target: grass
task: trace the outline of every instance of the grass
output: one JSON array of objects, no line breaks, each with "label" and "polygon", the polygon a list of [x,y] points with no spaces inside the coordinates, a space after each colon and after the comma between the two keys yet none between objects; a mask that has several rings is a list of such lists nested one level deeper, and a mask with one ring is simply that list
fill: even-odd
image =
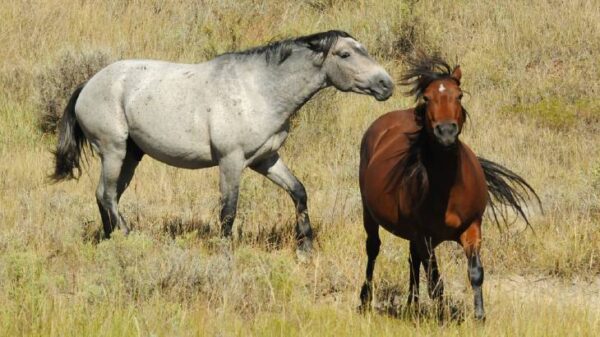
[{"label": "grass", "polygon": [[[448,336],[593,336],[600,327],[600,175],[599,91],[600,11],[594,1],[558,2],[427,1],[315,0],[259,3],[255,1],[123,0],[74,2],[53,0],[1,3],[0,10],[0,191],[0,336],[256,336],[387,335]],[[39,116],[59,106],[70,86],[107,59],[154,58],[197,63],[223,52],[263,44],[271,40],[335,28],[350,31],[395,77],[402,72],[404,56],[415,48],[441,52],[450,60],[461,64],[470,118],[462,137],[478,154],[501,163],[525,177],[540,194],[546,213],[530,208],[535,235],[518,222],[503,233],[484,223],[483,261],[486,274],[484,289],[488,319],[482,326],[472,321],[472,300],[463,253],[455,244],[445,243],[437,251],[449,298],[466,313],[464,322],[439,322],[432,317],[431,303],[424,301],[425,314],[419,317],[391,316],[383,312],[401,311],[407,291],[407,243],[386,233],[375,271],[376,310],[364,316],[355,312],[366,261],[357,178],[358,150],[361,134],[378,115],[413,104],[398,93],[382,104],[363,96],[325,90],[305,106],[293,120],[293,132],[280,153],[308,190],[310,214],[317,232],[317,254],[307,265],[295,261],[293,238],[294,211],[287,194],[252,172],[244,173],[233,250],[218,239],[218,175],[215,169],[191,171],[172,168],[145,157],[121,203],[121,209],[136,231],[128,237],[117,234],[109,241],[98,241],[100,222],[93,196],[98,175],[97,158],[92,160],[79,181],[52,185],[47,182],[55,136],[39,129]]]}]

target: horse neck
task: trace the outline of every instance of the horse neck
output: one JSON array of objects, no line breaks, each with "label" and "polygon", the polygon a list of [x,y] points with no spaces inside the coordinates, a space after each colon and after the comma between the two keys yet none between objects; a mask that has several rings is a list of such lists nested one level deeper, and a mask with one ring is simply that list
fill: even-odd
[{"label": "horse neck", "polygon": [[321,67],[314,64],[314,57],[310,51],[296,50],[284,63],[267,65],[265,70],[264,81],[265,84],[261,91],[264,98],[271,103],[275,113],[283,118],[287,119],[298,110],[315,94],[320,90],[328,86],[325,74]]},{"label": "horse neck", "polygon": [[454,183],[458,171],[460,147],[461,145],[457,139],[457,144],[451,148],[444,148],[433,139],[431,135],[428,135],[423,154],[423,162],[426,168],[431,186],[430,189],[440,189],[445,190],[450,188]]}]

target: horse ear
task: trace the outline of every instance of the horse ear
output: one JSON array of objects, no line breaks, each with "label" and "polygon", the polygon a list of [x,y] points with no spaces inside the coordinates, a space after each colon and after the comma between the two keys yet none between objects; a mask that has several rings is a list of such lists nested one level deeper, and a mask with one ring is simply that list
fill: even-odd
[{"label": "horse ear", "polygon": [[462,73],[459,65],[457,65],[454,69],[451,75],[454,79],[456,79],[460,84],[461,76],[462,78]]}]

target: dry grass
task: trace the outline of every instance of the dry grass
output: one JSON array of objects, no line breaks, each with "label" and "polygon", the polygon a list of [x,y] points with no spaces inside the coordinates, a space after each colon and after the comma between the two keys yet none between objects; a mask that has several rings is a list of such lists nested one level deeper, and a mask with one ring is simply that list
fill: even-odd
[{"label": "dry grass", "polygon": [[[318,0],[265,2],[251,1],[133,0],[49,1],[3,2],[0,6],[0,191],[0,336],[113,336],[136,335],[177,336],[251,336],[391,335],[592,336],[600,329],[600,168],[599,95],[600,9],[594,1],[511,1],[498,4],[492,1],[382,1]],[[362,317],[355,312],[366,260],[357,184],[358,143],[368,124],[384,112],[412,104],[399,94],[382,104],[368,97],[324,91],[299,112],[282,155],[309,190],[309,210],[318,234],[317,254],[309,264],[298,264],[293,253],[293,206],[285,193],[251,172],[244,173],[233,251],[218,238],[217,214],[218,186],[216,170],[189,171],[172,168],[144,158],[120,207],[135,229],[133,235],[97,242],[100,225],[93,194],[99,172],[95,159],[78,182],[49,185],[45,177],[52,167],[49,151],[56,138],[38,131],[41,101],[67,89],[64,82],[85,77],[78,64],[91,70],[98,64],[78,56],[64,63],[64,55],[86,55],[101,51],[106,59],[155,58],[197,63],[227,50],[245,48],[275,39],[334,28],[345,29],[359,38],[393,75],[402,72],[404,53],[416,48],[440,51],[463,67],[465,89],[471,93],[465,103],[472,117],[462,137],[479,154],[504,164],[529,179],[544,201],[545,215],[531,208],[535,236],[518,221],[507,234],[487,225],[484,234],[485,297],[489,316],[485,326],[471,322],[471,293],[465,277],[466,264],[462,251],[450,243],[440,246],[439,259],[450,297],[466,312],[466,321],[439,323],[427,313],[421,318],[393,317],[377,312]],[[407,243],[386,233],[375,273],[377,305],[382,311],[401,311],[407,288]]]}]

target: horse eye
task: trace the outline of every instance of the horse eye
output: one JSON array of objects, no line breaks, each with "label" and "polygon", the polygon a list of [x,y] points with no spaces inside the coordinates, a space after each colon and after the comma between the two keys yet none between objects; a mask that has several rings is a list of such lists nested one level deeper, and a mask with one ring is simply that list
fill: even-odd
[{"label": "horse eye", "polygon": [[348,52],[342,52],[340,55],[340,57],[344,59],[350,57],[350,53]]},{"label": "horse eye", "polygon": [[429,100],[429,97],[425,96],[423,96],[423,100],[426,102],[430,101]]}]

